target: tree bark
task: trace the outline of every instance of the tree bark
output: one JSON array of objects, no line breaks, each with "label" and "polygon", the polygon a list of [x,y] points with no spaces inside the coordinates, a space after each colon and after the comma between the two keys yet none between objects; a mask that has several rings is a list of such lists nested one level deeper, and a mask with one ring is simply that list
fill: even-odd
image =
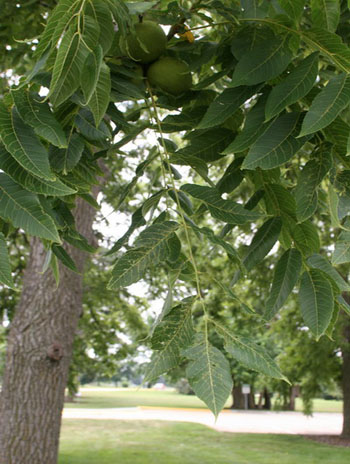
[{"label": "tree bark", "polygon": [[242,392],[242,385],[240,384],[234,384],[232,391],[233,405],[232,403],[231,409],[245,409],[245,400],[244,395]]},{"label": "tree bark", "polygon": [[[343,402],[343,426],[342,430],[341,437],[344,438],[350,439],[350,324],[347,318],[343,331],[343,336],[342,357],[343,361],[342,370],[342,380]],[[345,317],[349,318],[347,315]]]},{"label": "tree bark", "polygon": [[[34,238],[31,242],[31,253],[23,281],[23,291],[11,325],[8,340],[6,365],[3,382],[0,406],[0,464],[57,464],[59,436],[64,397],[69,365],[72,355],[73,342],[79,318],[82,312],[82,276],[71,271],[64,266],[60,266],[60,281],[58,289],[51,271],[41,274],[46,252],[40,240]],[[92,227],[95,211],[89,204],[79,198],[75,212],[76,226],[80,233],[91,240],[92,236]],[[86,256],[84,252],[69,246],[67,250],[74,260],[79,270],[83,271]]]}]

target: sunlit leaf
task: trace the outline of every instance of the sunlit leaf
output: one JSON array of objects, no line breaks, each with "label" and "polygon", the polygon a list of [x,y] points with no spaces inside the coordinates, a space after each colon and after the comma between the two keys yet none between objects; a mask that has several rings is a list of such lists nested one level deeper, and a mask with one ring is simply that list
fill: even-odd
[{"label": "sunlit leaf", "polygon": [[206,331],[204,334],[197,334],[195,343],[183,351],[182,354],[189,359],[189,363],[186,372],[187,377],[192,388],[197,396],[206,404],[216,417],[224,406],[227,399],[232,390],[233,382],[229,363],[220,350],[211,345],[208,339]]}]

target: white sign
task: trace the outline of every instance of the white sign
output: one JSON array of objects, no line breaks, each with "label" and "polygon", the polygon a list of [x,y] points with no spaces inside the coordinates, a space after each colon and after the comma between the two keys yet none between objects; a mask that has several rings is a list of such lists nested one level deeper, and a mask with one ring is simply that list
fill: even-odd
[{"label": "white sign", "polygon": [[243,384],[242,387],[242,393],[245,394],[250,394],[251,388],[250,390],[250,385],[246,384]]}]

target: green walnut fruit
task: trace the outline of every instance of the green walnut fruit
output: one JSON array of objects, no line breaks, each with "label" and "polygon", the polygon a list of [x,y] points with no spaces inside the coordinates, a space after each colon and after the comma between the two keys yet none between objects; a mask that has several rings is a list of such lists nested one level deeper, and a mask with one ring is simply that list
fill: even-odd
[{"label": "green walnut fruit", "polygon": [[172,57],[164,57],[151,64],[149,68],[148,67],[147,77],[152,87],[158,87],[162,90],[176,96],[181,94],[189,90],[192,84],[192,77],[188,65],[184,62]]},{"label": "green walnut fruit", "polygon": [[156,60],[165,50],[167,43],[167,38],[162,28],[154,22],[150,21],[144,21],[135,25],[135,34],[129,35],[127,38],[127,54],[134,60],[146,64]]}]

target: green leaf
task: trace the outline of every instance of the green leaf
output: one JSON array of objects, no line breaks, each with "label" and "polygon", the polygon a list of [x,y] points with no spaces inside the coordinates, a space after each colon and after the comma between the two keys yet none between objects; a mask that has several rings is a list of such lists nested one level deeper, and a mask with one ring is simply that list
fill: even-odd
[{"label": "green leaf", "polygon": [[311,0],[311,15],[313,26],[320,28],[325,29],[331,32],[335,32],[337,28],[339,22],[340,14],[340,7],[339,0]]},{"label": "green leaf", "polygon": [[54,253],[59,260],[68,268],[74,272],[80,274],[79,270],[77,268],[75,263],[64,248],[63,247],[59,245],[53,244],[51,248],[53,253]]},{"label": "green leaf", "polygon": [[216,417],[224,406],[233,386],[229,362],[219,350],[211,345],[206,334],[197,334],[196,339],[194,344],[181,353],[190,360],[186,371],[186,375],[192,388],[197,396],[206,404]]},{"label": "green leaf", "polygon": [[267,121],[280,113],[283,109],[299,100],[309,93],[315,82],[318,72],[318,51],[310,55],[295,67],[282,82],[274,87],[271,92],[266,103],[265,115]]},{"label": "green leaf", "polygon": [[230,200],[226,200],[222,199],[218,191],[213,188],[191,184],[186,184],[181,187],[181,189],[193,197],[199,199],[204,202],[213,217],[222,221],[232,224],[243,224],[247,222],[253,221],[259,218],[260,214],[247,210],[241,205]]},{"label": "green leaf", "polygon": [[298,130],[299,113],[287,113],[274,120],[268,128],[255,142],[251,147],[242,165],[242,169],[254,169],[258,167],[267,170],[282,165],[292,157],[306,142],[307,138],[302,138],[296,139],[299,129]]},{"label": "green leaf", "polygon": [[233,141],[222,153],[224,154],[239,153],[247,149],[264,133],[271,123],[264,124],[265,116],[266,95],[262,96],[258,101],[248,113],[246,117],[244,126],[241,132],[237,135]]},{"label": "green leaf", "polygon": [[265,184],[265,200],[267,212],[276,216],[280,216],[288,221],[291,219],[296,221],[296,205],[295,200],[292,194],[285,188],[281,185],[277,184]]},{"label": "green leaf", "polygon": [[235,68],[230,85],[230,87],[235,87],[243,85],[253,85],[273,79],[283,72],[288,65],[292,58],[292,53],[288,46],[291,35],[287,34],[282,37],[277,37],[271,40],[266,40],[259,43],[250,51],[241,58]]},{"label": "green leaf", "polygon": [[50,153],[50,163],[53,169],[64,174],[66,174],[72,170],[78,163],[82,155],[85,146],[84,141],[80,135],[74,132],[69,139],[68,146],[66,149],[51,148]]},{"label": "green leaf", "polygon": [[48,155],[46,150],[36,136],[32,128],[23,122],[15,108],[13,108],[11,115],[7,110],[5,106],[0,102],[0,134],[5,147],[21,166],[32,174],[41,178],[48,180],[55,180],[55,176],[50,170]]},{"label": "green leaf", "polygon": [[258,88],[257,86],[251,87],[241,86],[233,89],[225,89],[209,106],[203,118],[198,125],[198,129],[210,128],[219,125],[225,121],[236,112],[238,108],[256,92]]},{"label": "green leaf", "polygon": [[36,94],[29,94],[29,92],[22,88],[11,92],[14,101],[19,114],[23,121],[28,124],[34,129],[35,133],[57,147],[63,148],[67,146],[67,139],[62,127],[56,119],[50,109],[48,103],[39,101],[40,97]]},{"label": "green leaf", "polygon": [[303,13],[305,4],[305,0],[278,0],[278,2],[287,14],[290,17],[295,20],[299,20]]},{"label": "green leaf", "polygon": [[108,289],[117,289],[121,287],[130,285],[136,282],[142,278],[147,268],[151,265],[156,265],[167,258],[169,254],[169,249],[167,245],[167,241],[173,233],[178,227],[178,223],[171,221],[167,221],[152,225],[146,229],[140,234],[135,243],[137,247],[126,252],[116,263],[112,271],[112,275],[108,285]]},{"label": "green leaf", "polygon": [[350,76],[344,73],[332,78],[329,82],[314,99],[311,106],[304,119],[299,137],[301,137],[315,132],[329,125],[350,102]]},{"label": "green leaf", "polygon": [[85,109],[81,109],[77,115],[75,119],[75,124],[83,136],[89,140],[97,142],[107,143],[105,141],[111,138],[111,133],[107,125],[102,121],[97,129],[94,124],[94,118],[92,114],[89,110]]},{"label": "green leaf", "polygon": [[347,155],[350,151],[350,144],[348,147],[348,143],[350,140],[349,133],[350,135],[350,125],[338,116],[331,124],[324,128],[324,132],[327,140],[329,140],[335,147],[336,151],[342,155]]},{"label": "green leaf", "polygon": [[11,269],[8,252],[7,249],[6,241],[4,236],[0,231],[0,283],[9,287],[13,289],[15,288],[11,273]]},{"label": "green leaf", "polygon": [[98,127],[102,119],[106,112],[107,108],[109,104],[111,88],[110,71],[108,66],[103,63],[101,67],[97,84],[95,89],[90,98],[89,103],[89,107],[93,114],[96,127]]},{"label": "green leaf", "polygon": [[50,216],[43,212],[37,196],[25,190],[4,173],[0,173],[0,217],[5,219],[11,221],[14,227],[22,228],[26,233],[56,242],[61,243],[56,227]]},{"label": "green leaf", "polygon": [[316,337],[317,340],[324,334],[331,320],[334,304],[332,287],[328,279],[324,276],[323,272],[317,269],[312,269],[308,272],[304,272],[301,279],[299,294],[299,301],[303,318],[305,323]]},{"label": "green leaf", "polygon": [[38,45],[34,53],[34,57],[42,55],[49,46],[50,51],[56,46],[58,41],[66,27],[69,21],[73,16],[75,12],[79,9],[80,5],[80,1],[74,0],[60,0],[56,7],[52,12],[49,17],[45,30],[41,37]]},{"label": "green leaf", "polygon": [[206,131],[199,130],[194,132],[189,139],[191,143],[190,144],[174,153],[171,157],[172,162],[178,164],[180,157],[185,162],[187,158],[189,163],[186,163],[203,175],[204,171],[201,166],[196,163],[196,159],[207,162],[211,162],[222,158],[221,153],[232,140],[234,135],[232,131],[228,129],[220,127],[220,128],[205,130]]},{"label": "green leaf", "polygon": [[104,56],[108,52],[112,44],[115,35],[114,26],[111,13],[109,8],[103,1],[97,0],[93,0],[87,7],[87,11],[95,20],[99,26],[100,32],[98,40],[99,44],[102,46],[103,54]]},{"label": "green leaf", "polygon": [[51,103],[57,107],[70,97],[80,85],[80,74],[86,58],[87,50],[81,39],[81,35],[75,31],[75,27],[74,25],[65,33],[58,50],[57,55],[53,69],[49,95]]},{"label": "green leaf", "polygon": [[316,226],[309,221],[305,221],[305,222],[295,225],[292,234],[296,247],[303,253],[301,254],[308,256],[319,251],[320,247],[320,242],[318,232]]},{"label": "green leaf", "polygon": [[302,33],[302,36],[305,42],[325,56],[341,70],[347,73],[350,73],[350,50],[348,46],[342,42],[341,37],[334,33],[318,28],[314,28]]},{"label": "green leaf", "polygon": [[310,267],[318,269],[324,272],[335,282],[338,287],[340,291],[350,291],[350,286],[330,263],[325,257],[319,254],[314,254],[308,258],[307,262]]},{"label": "green leaf", "polygon": [[249,271],[255,266],[262,261],[272,248],[278,239],[281,229],[282,225],[282,221],[280,217],[276,217],[268,220],[260,227],[254,236],[249,247],[246,255],[243,261],[243,264],[248,271]]},{"label": "green leaf", "polygon": [[317,188],[320,183],[332,166],[332,161],[331,148],[327,143],[326,146],[321,146],[321,149],[315,154],[314,158],[307,162],[299,175],[298,182],[294,192],[296,203],[296,213],[299,222],[302,222],[312,216],[316,209],[317,205]]},{"label": "green leaf", "polygon": [[30,174],[29,172],[22,168],[20,164],[8,153],[4,147],[0,143],[0,168],[17,183],[21,185],[24,189],[34,193],[45,195],[59,196],[72,195],[77,191],[67,186],[57,178],[55,181],[51,181],[36,177]]},{"label": "green leaf", "polygon": [[329,210],[331,222],[332,227],[338,228],[342,228],[339,218],[339,198],[332,184],[328,184],[328,200]]},{"label": "green leaf", "polygon": [[232,257],[235,262],[240,263],[240,259],[238,254],[234,248],[227,242],[220,237],[216,235],[210,228],[206,227],[199,227],[192,221],[187,219],[186,223],[187,222],[193,230],[197,232],[202,235],[206,236],[211,243],[215,245],[218,245],[224,249],[228,255]]},{"label": "green leaf", "polygon": [[81,73],[80,82],[81,88],[83,92],[85,100],[85,104],[88,104],[92,96],[96,89],[97,84],[99,80],[101,68],[103,61],[103,52],[102,48],[99,44],[95,49],[90,52],[89,53],[86,59]]},{"label": "green leaf", "polygon": [[270,294],[267,300],[264,314],[264,318],[268,320],[272,319],[274,316],[283,305],[294,287],[299,277],[300,269],[301,271],[302,258],[300,252],[295,249],[288,249],[281,257],[276,265]]},{"label": "green leaf", "polygon": [[194,331],[192,323],[191,304],[179,304],[172,308],[162,319],[155,328],[151,340],[151,347],[155,352],[146,368],[145,378],[145,382],[157,379],[161,375],[178,365],[181,359],[181,351],[192,343],[194,336]]},{"label": "green leaf", "polygon": [[252,369],[270,377],[281,379],[288,381],[284,375],[281,372],[278,366],[264,348],[258,345],[251,339],[244,337],[239,337],[237,336],[215,321],[212,321],[216,328],[219,335],[223,337],[225,342],[224,348],[235,359],[250,369]]},{"label": "green leaf", "polygon": [[337,240],[335,245],[335,249],[332,258],[332,264],[337,265],[350,262],[350,232],[346,231],[342,231]]}]

